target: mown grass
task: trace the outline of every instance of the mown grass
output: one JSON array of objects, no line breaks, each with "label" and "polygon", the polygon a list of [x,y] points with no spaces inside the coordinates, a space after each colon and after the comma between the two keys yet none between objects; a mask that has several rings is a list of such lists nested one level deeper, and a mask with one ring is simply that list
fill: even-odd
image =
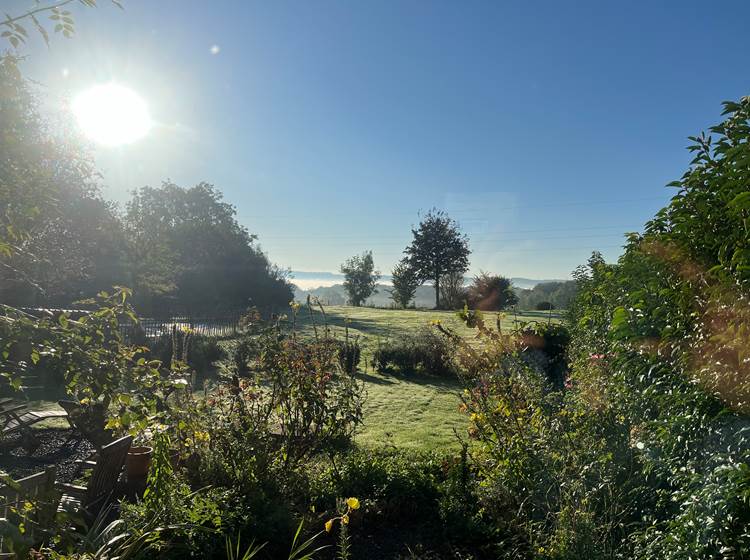
[{"label": "mown grass", "polygon": [[[304,306],[297,317],[297,327],[304,336],[314,335],[313,323],[319,329],[330,328],[336,336],[343,336],[347,328],[351,337],[358,337],[363,349],[363,360],[360,367],[367,394],[364,409],[364,421],[355,440],[361,446],[392,446],[411,449],[428,450],[459,446],[458,434],[465,435],[467,423],[464,414],[459,411],[461,386],[458,381],[421,375],[385,376],[374,371],[371,364],[372,353],[380,342],[414,332],[437,320],[468,339],[475,337],[475,331],[466,327],[453,311],[397,310],[340,306],[327,306],[322,309],[314,309],[312,313]],[[500,314],[501,328],[511,330],[522,322],[560,320],[560,315],[556,313],[530,311],[526,312]],[[498,314],[486,314],[486,320],[494,322]]]},{"label": "mown grass", "polygon": [[[453,330],[468,339],[472,339],[476,333],[465,326],[454,311],[443,311],[412,309],[405,310],[341,306],[323,306],[323,311],[313,305],[312,314],[305,305],[299,312],[297,318],[297,328],[305,335],[313,335],[313,325],[319,329],[330,328],[336,336],[343,336],[347,328],[351,337],[358,337],[368,358],[379,342],[411,333],[436,321],[440,321],[444,326]],[[534,311],[518,311],[520,312],[486,313],[485,320],[494,324],[498,316],[501,321],[501,328],[510,331],[522,323],[536,321],[545,322],[549,320],[556,322],[560,320],[560,312]]]},{"label": "mown grass", "polygon": [[[421,375],[383,375],[373,370],[372,354],[379,343],[416,331],[438,320],[445,326],[471,340],[476,333],[463,325],[455,312],[424,310],[397,310],[340,306],[325,306],[323,310],[302,308],[297,317],[297,329],[304,336],[314,336],[314,326],[321,331],[327,327],[338,337],[343,337],[347,328],[350,337],[358,337],[363,349],[360,377],[365,385],[364,421],[356,437],[357,444],[367,447],[384,446],[421,450],[430,450],[460,446],[456,433],[465,435],[466,417],[459,411],[461,386],[458,381]],[[521,322],[561,320],[558,313],[527,311],[500,314],[501,328],[511,330]],[[67,427],[65,419],[51,419],[40,423],[34,427]],[[32,409],[57,408],[57,403],[48,401],[30,402]],[[231,355],[237,340],[225,340],[221,342]],[[494,322],[497,314],[486,314],[486,320]]]}]

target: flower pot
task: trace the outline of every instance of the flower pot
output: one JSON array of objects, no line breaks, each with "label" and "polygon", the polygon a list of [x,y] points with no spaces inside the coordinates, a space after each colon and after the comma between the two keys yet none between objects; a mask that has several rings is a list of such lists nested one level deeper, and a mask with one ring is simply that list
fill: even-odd
[{"label": "flower pot", "polygon": [[142,478],[147,476],[153,452],[153,447],[143,446],[137,446],[135,447],[131,447],[126,458],[126,471],[128,478]]}]

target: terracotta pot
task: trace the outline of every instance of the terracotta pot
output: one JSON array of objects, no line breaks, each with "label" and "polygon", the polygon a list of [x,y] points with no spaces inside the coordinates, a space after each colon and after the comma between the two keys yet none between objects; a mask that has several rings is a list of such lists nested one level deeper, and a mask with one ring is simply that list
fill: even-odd
[{"label": "terracotta pot", "polygon": [[153,451],[153,447],[143,446],[137,446],[135,447],[131,447],[126,458],[126,471],[129,478],[145,477],[147,475],[151,461]]}]

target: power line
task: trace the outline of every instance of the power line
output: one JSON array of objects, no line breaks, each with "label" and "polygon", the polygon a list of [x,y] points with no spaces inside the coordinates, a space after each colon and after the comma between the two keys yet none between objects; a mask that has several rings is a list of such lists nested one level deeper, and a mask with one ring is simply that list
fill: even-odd
[{"label": "power line", "polygon": [[[525,209],[536,209],[544,207],[579,206],[583,207],[616,204],[627,204],[631,203],[658,200],[664,201],[666,197],[660,196],[647,197],[613,200],[556,202],[548,203],[540,203],[536,202],[527,204],[517,205],[499,205],[498,209],[491,206],[474,209],[464,209],[456,208],[452,211],[458,215],[464,212],[486,212],[491,210],[494,213],[501,211]],[[238,219],[272,218],[273,219],[298,219],[302,217],[302,213],[298,214],[279,214],[275,215],[267,214],[259,214],[255,215],[245,214],[237,214]],[[355,213],[350,211],[342,211],[338,212],[326,212],[325,215],[321,214],[311,213],[304,214],[304,216],[313,217],[319,216],[321,220],[326,220],[333,216],[342,216],[351,217],[354,219],[361,220],[361,215],[355,215]],[[395,211],[387,210],[388,215],[407,215],[416,216],[419,212],[409,211]]]},{"label": "power line", "polygon": [[[587,231],[594,230],[615,229],[619,231],[635,231],[640,230],[642,226],[630,227],[632,226],[603,226],[551,228],[516,230],[493,231],[474,233],[468,232],[471,241],[475,238],[490,234],[538,233],[576,231]],[[322,235],[316,234],[299,234],[297,235],[262,235],[262,239],[332,239],[345,237],[349,239],[369,239],[373,237],[372,235],[361,235],[326,234]],[[409,237],[410,232],[390,235],[377,234],[378,238],[399,238]]]}]

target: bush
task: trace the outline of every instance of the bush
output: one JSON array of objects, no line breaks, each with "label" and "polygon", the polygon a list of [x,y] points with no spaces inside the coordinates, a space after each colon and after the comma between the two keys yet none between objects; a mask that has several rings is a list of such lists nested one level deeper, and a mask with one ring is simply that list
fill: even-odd
[{"label": "bush", "polygon": [[[478,504],[478,483],[475,470],[470,467],[465,448],[461,455],[379,449],[375,450],[354,450],[344,455],[336,456],[333,464],[321,468],[319,464],[308,470],[308,489],[309,499],[316,511],[329,512],[334,510],[337,499],[343,496],[358,496],[362,505],[361,522],[368,527],[368,533],[377,533],[385,536],[399,534],[405,539],[444,552],[435,558],[453,557],[496,558],[493,554],[484,555],[479,552],[490,548],[495,532],[483,521]],[[473,553],[469,556],[447,556],[449,549],[455,554],[455,548],[470,546]],[[369,543],[382,549],[383,542]],[[402,543],[397,543],[402,551],[404,547]]]},{"label": "bush", "polygon": [[338,356],[339,365],[344,372],[351,373],[355,373],[361,360],[361,348],[357,338],[351,339],[347,338],[347,339],[339,343]]},{"label": "bush", "polygon": [[396,370],[403,374],[418,373],[440,376],[455,376],[455,371],[452,360],[452,351],[448,340],[433,329],[424,328],[413,335],[407,335],[394,340],[389,340],[379,345],[373,356],[373,361],[377,370],[382,373],[391,372]]},{"label": "bush", "polygon": [[555,309],[555,307],[551,302],[547,301],[541,301],[536,304],[535,307],[536,310],[545,311],[551,310]]},{"label": "bush", "polygon": [[468,289],[468,306],[473,309],[477,309],[485,311],[496,311],[506,309],[513,306],[518,302],[518,298],[513,288],[511,280],[502,276],[482,272],[475,277]]},{"label": "bush", "polygon": [[570,334],[566,326],[562,324],[542,323],[533,323],[522,328],[519,332],[519,340],[521,347],[521,357],[529,364],[535,367],[544,374],[553,389],[562,389],[568,370],[566,354],[570,340]]}]

